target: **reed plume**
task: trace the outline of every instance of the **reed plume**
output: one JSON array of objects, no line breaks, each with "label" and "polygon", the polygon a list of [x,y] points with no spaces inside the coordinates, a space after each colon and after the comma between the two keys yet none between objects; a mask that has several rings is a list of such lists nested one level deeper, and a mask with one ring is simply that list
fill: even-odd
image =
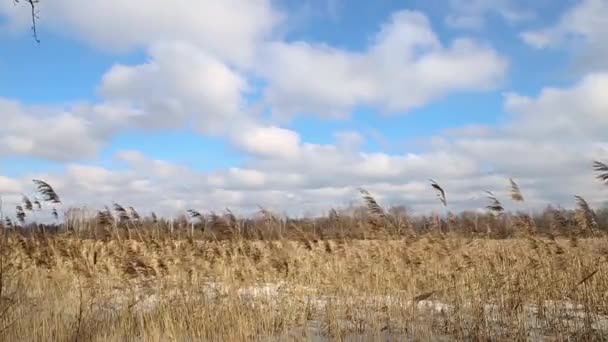
[{"label": "reed plume", "polygon": [[43,200],[49,202],[58,204],[62,202],[61,201],[59,197],[55,191],[49,184],[44,181],[37,179],[32,179],[35,184],[39,193],[43,196]]},{"label": "reed plume", "polygon": [[25,195],[24,194],[22,200],[24,209],[28,211],[33,211],[33,204],[29,198]]},{"label": "reed plume", "polygon": [[438,185],[439,184],[432,179],[430,179],[431,185],[437,192],[437,196],[444,207],[447,207],[447,204],[446,193],[442,187]]},{"label": "reed plume", "polygon": [[228,221],[230,226],[234,229],[238,229],[238,221],[236,217],[232,211],[228,208],[226,208],[227,216]]},{"label": "reed plume", "polygon": [[17,205],[16,208],[16,217],[18,221],[22,224],[26,223],[25,222],[26,214],[22,206],[21,205]]},{"label": "reed plume", "polygon": [[493,213],[493,214],[498,215],[502,214],[504,212],[504,208],[500,202],[496,197],[491,191],[486,191],[486,192],[489,196],[487,197],[490,203],[485,207]]},{"label": "reed plume", "polygon": [[331,221],[338,221],[340,219],[340,215],[339,214],[336,210],[337,209],[331,208],[329,212],[328,216]]},{"label": "reed plume", "polygon": [[116,213],[120,222],[123,222],[131,220],[130,219],[129,215],[124,207],[117,203],[113,203],[113,206],[114,210]]},{"label": "reed plume", "polygon": [[583,197],[576,195],[575,197],[577,205],[576,218],[578,224],[581,229],[592,232],[597,228],[597,219],[595,213],[591,208],[587,201]]},{"label": "reed plume", "polygon": [[593,165],[594,169],[597,174],[597,178],[605,184],[608,184],[608,164],[598,161],[594,161]]},{"label": "reed plume", "polygon": [[151,215],[152,223],[157,223],[158,221],[158,220],[157,216],[155,212],[151,212]]},{"label": "reed plume", "polygon": [[112,221],[113,221],[113,217],[110,210],[106,205],[104,210],[97,211],[96,220],[98,224],[103,226],[107,225],[111,225]]},{"label": "reed plume", "polygon": [[385,212],[372,195],[366,190],[362,188],[358,189],[362,195],[363,198],[366,203],[369,213],[375,216],[381,217],[385,217]]},{"label": "reed plume", "polygon": [[131,206],[128,208],[129,214],[129,215],[132,220],[139,221],[141,217],[138,212],[134,209],[135,208]]},{"label": "reed plume", "polygon": [[512,200],[518,202],[524,202],[524,198],[522,193],[517,183],[511,178],[509,179],[510,183],[510,192]]},{"label": "reed plume", "polygon": [[198,211],[193,209],[188,209],[187,211],[191,218],[197,218],[201,220],[203,219],[203,215]]}]

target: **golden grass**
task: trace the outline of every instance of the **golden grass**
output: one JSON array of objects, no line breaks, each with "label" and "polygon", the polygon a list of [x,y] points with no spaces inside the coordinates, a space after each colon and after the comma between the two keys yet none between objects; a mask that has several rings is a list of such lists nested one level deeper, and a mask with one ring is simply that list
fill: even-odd
[{"label": "golden grass", "polygon": [[[360,189],[365,206],[343,213],[332,209],[326,217],[295,219],[280,217],[262,208],[255,218],[239,219],[229,210],[223,215],[204,215],[193,209],[175,220],[142,216],[132,207],[113,203],[113,212],[107,207],[92,218],[75,208],[68,208],[61,224],[55,205],[63,203],[53,188],[43,180],[33,180],[44,203],[50,204],[56,225],[38,225],[27,216],[43,209],[40,202],[26,197],[16,207],[15,220],[0,214],[0,339],[10,341],[164,341],[407,340],[490,340],[494,341],[559,340],[608,341],[608,210],[594,211],[583,197],[575,196],[577,210],[548,207],[540,214],[507,212],[498,198],[488,190],[487,213],[469,212],[451,213],[444,188],[430,179],[446,215],[413,216],[399,207],[384,209],[368,191]],[[522,191],[514,179],[509,179],[511,200],[526,205]],[[593,164],[598,179],[606,183],[608,166],[598,161]]]},{"label": "golden grass", "polygon": [[0,318],[1,339],[8,341],[158,341],[346,340],[349,336],[365,340],[383,338],[421,340],[439,339],[518,340],[549,339],[605,340],[608,336],[608,239],[604,237],[553,240],[536,237],[497,240],[430,233],[421,237],[377,240],[337,239],[328,240],[298,239],[255,240],[235,239],[222,241],[160,238],[92,240],[64,233],[45,236],[9,235],[3,245],[2,274],[3,283]]}]

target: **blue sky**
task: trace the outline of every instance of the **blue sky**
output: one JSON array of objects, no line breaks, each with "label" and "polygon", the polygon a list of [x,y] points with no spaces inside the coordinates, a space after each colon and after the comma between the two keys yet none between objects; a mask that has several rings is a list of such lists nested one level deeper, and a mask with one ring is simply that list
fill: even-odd
[{"label": "blue sky", "polygon": [[[103,200],[119,200],[170,213],[190,206],[252,208],[257,203],[296,213],[321,210],[351,202],[355,187],[365,186],[390,203],[403,203],[416,209],[431,210],[437,205],[425,182],[429,177],[439,178],[454,194],[454,209],[479,207],[476,194],[487,188],[505,194],[504,179],[516,174],[530,194],[530,203],[536,207],[570,200],[573,191],[587,195],[593,203],[601,204],[606,194],[588,174],[588,161],[608,156],[605,137],[598,133],[608,126],[605,101],[596,94],[608,91],[607,50],[598,46],[608,38],[608,0],[522,2],[512,0],[354,1],[332,0],[286,1],[236,1],[216,6],[204,1],[190,9],[185,1],[169,7],[160,1],[142,2],[149,10],[126,9],[116,0],[100,5],[79,4],[66,0],[40,3],[39,46],[31,37],[26,8],[5,0],[0,6],[0,104],[5,128],[0,127],[0,192],[16,198],[18,193],[31,191],[28,181],[35,174],[55,181],[73,204],[102,205]],[[192,194],[177,190],[176,182],[192,183]],[[554,162],[538,162],[555,151]],[[554,189],[566,179],[572,185]]]}]

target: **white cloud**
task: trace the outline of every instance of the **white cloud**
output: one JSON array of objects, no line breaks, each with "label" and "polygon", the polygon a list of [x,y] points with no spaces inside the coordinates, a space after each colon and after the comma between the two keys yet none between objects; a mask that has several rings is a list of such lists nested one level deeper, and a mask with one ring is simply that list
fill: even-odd
[{"label": "white cloud", "polygon": [[100,148],[114,128],[111,124],[103,120],[105,113],[113,109],[108,106],[103,107],[91,106],[74,106],[70,109],[29,106],[25,106],[15,101],[0,98],[0,110],[3,122],[0,128],[0,155],[24,155],[47,159],[63,161],[81,158],[94,157]]},{"label": "white cloud", "polygon": [[169,128],[182,127],[192,122],[204,133],[221,133],[231,121],[240,119],[244,110],[242,95],[248,88],[246,79],[219,60],[208,55],[202,50],[189,43],[157,43],[149,49],[150,61],[144,64],[132,66],[115,65],[104,75],[98,91],[106,101],[137,109],[142,114],[131,120],[138,126],[158,128]]},{"label": "white cloud", "polygon": [[264,157],[286,159],[290,159],[299,158],[300,138],[299,134],[293,131],[274,126],[267,127],[257,126],[251,126],[242,130],[235,130],[233,139],[237,145],[247,152],[259,157]]},{"label": "white cloud", "polygon": [[534,18],[535,14],[532,10],[523,8],[522,4],[531,5],[524,2],[518,3],[512,0],[449,0],[449,4],[451,12],[446,18],[446,22],[449,26],[460,28],[478,29],[484,26],[486,18],[489,14],[496,14],[505,20],[510,23],[516,23],[529,20]]},{"label": "white cloud", "polygon": [[[450,208],[454,210],[483,208],[485,204],[484,190],[491,190],[510,208],[516,207],[508,199],[508,177],[516,177],[531,208],[539,209],[550,203],[572,207],[575,194],[584,196],[596,207],[608,199],[608,191],[592,176],[591,159],[608,160],[608,141],[598,135],[571,145],[571,139],[559,139],[560,133],[554,136],[520,134],[514,130],[520,125],[528,125],[527,116],[550,117],[551,106],[538,106],[538,103],[562,103],[578,92],[583,101],[594,92],[582,82],[569,88],[560,90],[559,95],[548,99],[543,95],[519,103],[510,126],[500,126],[491,133],[471,138],[465,132],[453,132],[426,152],[415,154],[391,155],[383,153],[364,153],[334,145],[318,145],[297,141],[292,148],[299,158],[287,158],[280,154],[269,153],[261,159],[251,159],[242,166],[206,173],[164,161],[151,159],[136,151],[122,151],[116,156],[127,163],[126,168],[110,170],[95,166],[71,164],[64,173],[40,176],[53,184],[68,205],[76,204],[96,208],[116,201],[124,205],[132,205],[145,213],[151,210],[172,215],[192,207],[205,211],[220,211],[228,207],[239,213],[252,213],[259,206],[295,215],[324,212],[329,208],[361,203],[356,187],[361,186],[369,190],[385,205],[405,204],[418,213],[438,209],[438,202],[428,183],[429,178],[436,179],[447,191]],[[27,181],[17,183],[11,181],[12,192],[27,187]],[[0,177],[0,188],[6,189],[5,183]]]},{"label": "white cloud", "polygon": [[537,98],[533,98],[512,94],[506,95],[506,109],[515,114],[515,121],[510,129],[513,134],[524,134],[529,137],[583,142],[591,140],[604,138],[608,129],[608,98],[608,72],[590,74],[584,77],[575,85],[569,89],[549,88],[544,88]]},{"label": "white cloud", "polygon": [[18,194],[22,191],[22,187],[19,181],[16,180],[8,177],[2,176],[0,176],[0,194]]},{"label": "white cloud", "polygon": [[[253,90],[245,73],[230,64],[231,59],[216,51],[214,41],[229,42],[231,34],[208,41],[198,36],[183,35],[176,41],[180,30],[195,25],[184,1],[179,1],[170,7],[173,17],[152,25],[150,20],[160,13],[161,3],[148,3],[138,12],[139,5],[131,2],[119,11],[117,2],[111,1],[100,4],[83,9],[80,17],[74,15],[78,5],[69,6],[62,0],[40,7],[54,22],[82,29],[96,43],[116,40],[115,44],[142,44],[148,48],[149,61],[138,65],[114,65],[102,78],[97,90],[102,100],[97,104],[82,103],[56,109],[27,107],[14,103],[11,124],[17,128],[0,128],[5,133],[0,141],[0,153],[26,155],[55,160],[76,160],[95,156],[99,149],[117,133],[130,128],[161,129],[193,126],[204,134],[225,136],[239,148],[258,157],[298,158],[300,139],[297,133],[264,123],[258,116],[259,103],[250,103],[248,96]],[[367,51],[363,54],[302,43],[289,43],[259,39],[254,42],[250,38],[267,31],[253,24],[257,19],[237,24],[248,28],[232,28],[223,23],[235,21],[221,17],[240,2],[232,0],[225,3],[196,5],[189,10],[208,10],[201,18],[210,17],[217,21],[194,27],[194,31],[210,26],[220,37],[224,30],[235,30],[248,37],[243,38],[261,49],[263,53],[255,56],[252,66],[268,85],[265,100],[273,112],[288,116],[299,111],[311,111],[318,115],[342,115],[357,105],[368,104],[389,111],[406,110],[423,105],[452,91],[489,89],[495,87],[505,72],[507,62],[491,49],[464,39],[455,40],[448,48],[439,41],[425,16],[417,12],[404,11],[396,13],[377,35]],[[277,15],[265,1],[255,1],[243,6],[269,20]],[[121,26],[123,16],[130,16],[134,24],[130,31]],[[18,17],[17,10],[3,5],[2,10],[14,19]],[[357,137],[351,136],[349,143],[343,138],[339,145],[356,144]],[[141,41],[130,38],[133,32],[141,33]],[[169,27],[168,21],[176,23],[176,27]],[[119,24],[106,20],[108,15]],[[234,51],[221,50],[229,55]],[[246,44],[238,48],[248,50]]]},{"label": "white cloud", "polygon": [[566,11],[555,25],[539,30],[528,31],[521,34],[521,38],[530,45],[538,49],[561,46],[571,44],[579,57],[578,68],[583,71],[598,70],[608,67],[608,48],[605,43],[608,39],[608,0],[583,0],[578,2],[573,7]]},{"label": "white cloud", "polygon": [[73,181],[75,185],[87,192],[92,192],[108,194],[115,194],[127,189],[121,185],[116,184],[119,180],[124,178],[126,176],[116,172],[112,172],[104,168],[100,167],[84,165],[68,165],[66,169],[67,177]]},{"label": "white cloud", "polygon": [[259,72],[270,82],[266,92],[266,98],[276,115],[311,114],[333,117],[346,116],[353,107],[360,105],[370,105],[389,112],[404,111],[427,104],[433,100],[452,92],[465,91],[482,91],[496,88],[500,84],[508,65],[507,60],[490,48],[468,39],[460,38],[455,40],[448,46],[443,45],[432,29],[429,20],[420,12],[402,11],[394,14],[376,35],[367,50],[363,53],[346,51],[323,45],[300,42],[289,43],[275,42],[267,45],[260,59]]},{"label": "white cloud", "polygon": [[550,203],[570,207],[574,205],[574,195],[582,195],[596,207],[608,200],[608,190],[595,179],[591,167],[591,160],[598,159],[608,161],[608,142],[602,132],[608,131],[608,123],[605,119],[606,102],[601,95],[608,83],[608,77],[603,74],[593,74],[566,88],[545,88],[534,98],[509,93],[505,99],[505,107],[510,116],[507,124],[481,130],[481,134],[469,135],[470,130],[453,131],[439,137],[444,143],[437,142],[426,152],[405,154],[365,153],[340,147],[341,134],[336,134],[336,144],[319,145],[293,140],[290,149],[297,158],[286,158],[279,154],[268,154],[264,158],[250,160],[244,169],[226,171],[214,175],[222,181],[213,185],[241,194],[240,205],[244,207],[252,203],[252,196],[271,208],[284,209],[290,212],[313,211],[320,212],[332,206],[358,202],[357,187],[362,186],[373,192],[385,204],[406,204],[415,210],[427,211],[437,207],[437,200],[428,185],[428,178],[435,178],[448,192],[449,203],[453,209],[483,208],[485,204],[484,190],[492,190],[510,207],[515,207],[508,199],[508,177],[515,177],[521,186],[530,207],[539,209]]},{"label": "white cloud", "polygon": [[605,134],[608,129],[608,120],[606,115],[608,103],[602,95],[608,90],[608,73],[590,74],[569,88],[545,88],[534,98],[512,94],[507,95],[505,99],[505,108],[511,115],[508,123],[477,137],[470,137],[464,133],[446,140],[435,146],[455,155],[465,155],[475,160],[484,168],[494,173],[514,176],[523,180],[537,196],[536,206],[547,202],[558,203],[571,203],[573,194],[586,195],[596,206],[608,199],[606,191],[594,177],[591,167],[592,161],[596,159],[608,161],[608,141]]},{"label": "white cloud", "polygon": [[22,155],[58,161],[70,161],[95,157],[101,148],[116,134],[129,128],[162,129],[193,127],[203,134],[214,135],[229,135],[240,126],[259,125],[253,123],[256,115],[243,99],[249,89],[246,78],[217,59],[210,56],[191,44],[174,42],[154,44],[149,50],[150,60],[146,63],[132,66],[114,65],[103,77],[98,89],[101,100],[98,104],[78,103],[54,106],[26,106],[17,101],[0,98],[0,109],[4,123],[0,128],[0,155]]},{"label": "white cloud", "polygon": [[[604,135],[608,128],[608,75],[594,72],[569,88],[545,88],[536,96],[506,94],[507,123],[492,127],[471,125],[454,129],[432,138],[427,151],[411,153],[360,152],[364,139],[357,131],[336,131],[333,143],[315,144],[304,141],[297,131],[266,123],[255,114],[254,105],[247,96],[253,82],[248,77],[260,76],[266,85],[264,103],[277,115],[312,114],[328,117],[347,115],[355,106],[372,106],[384,112],[409,111],[453,92],[490,90],[499,86],[509,63],[490,47],[462,37],[447,43],[441,41],[424,15],[406,10],[392,15],[361,53],[318,44],[267,40],[279,17],[267,1],[179,2],[169,5],[157,1],[128,4],[111,0],[90,5],[58,0],[41,8],[51,27],[65,27],[96,45],[111,49],[147,47],[150,60],[138,65],[115,65],[105,74],[99,86],[100,104],[75,104],[56,108],[27,106],[10,100],[0,100],[3,123],[0,127],[0,155],[25,155],[63,161],[94,157],[101,147],[120,131],[130,128],[160,128],[193,126],[204,134],[218,134],[249,155],[244,164],[212,172],[201,172],[185,166],[151,158],[137,151],[123,151],[115,155],[122,168],[108,168],[80,163],[67,164],[64,172],[32,175],[18,179],[0,177],[0,192],[13,194],[30,188],[33,176],[50,181],[68,205],[84,205],[97,208],[115,201],[148,211],[170,214],[190,208],[221,211],[225,207],[246,211],[256,209],[258,205],[291,213],[318,212],[359,200],[356,188],[363,185],[386,204],[407,204],[418,210],[436,209],[438,204],[427,178],[434,178],[448,190],[448,200],[454,210],[483,205],[482,190],[492,190],[504,198],[510,176],[516,177],[534,208],[553,202],[571,203],[573,193],[587,197],[595,206],[607,197],[591,174],[590,161],[595,158],[608,160],[608,143]],[[604,2],[586,0],[571,23],[560,23],[554,28],[536,32],[531,41],[548,45],[560,43],[572,31],[594,43],[604,39],[603,16],[592,16],[591,10],[602,13]],[[474,1],[460,23],[490,11],[486,2]],[[0,13],[15,12],[8,24],[19,27],[21,13],[2,2]],[[518,19],[517,14],[498,12],[509,20]],[[168,7],[173,15],[165,16]]]},{"label": "white cloud", "polygon": [[333,134],[336,140],[337,146],[346,149],[350,150],[355,149],[365,142],[365,138],[357,131],[341,131]]},{"label": "white cloud", "polygon": [[139,175],[144,176],[153,182],[163,182],[179,175],[188,178],[195,178],[195,173],[188,168],[161,160],[147,158],[142,152],[131,150],[123,150],[116,153],[116,159],[125,162],[127,166]]},{"label": "white cloud", "polygon": [[[255,53],[256,45],[270,35],[274,27],[281,21],[282,15],[274,9],[270,0],[227,0],[219,1],[203,0],[199,1],[179,0],[169,2],[158,0],[134,0],[130,1],[110,0],[87,2],[67,0],[40,1],[39,8],[41,19],[39,23],[43,27],[50,27],[70,34],[90,44],[107,50],[124,51],[136,48],[145,48],[151,43],[176,40],[186,40],[217,56],[245,65],[250,62]],[[3,1],[0,5],[0,13],[8,16],[10,28],[29,29],[30,23],[29,10],[28,6],[14,6],[12,1]]]},{"label": "white cloud", "polygon": [[268,181],[266,175],[262,172],[257,170],[236,168],[230,168],[228,171],[229,177],[235,180],[239,184],[245,187],[260,187],[265,185]]}]

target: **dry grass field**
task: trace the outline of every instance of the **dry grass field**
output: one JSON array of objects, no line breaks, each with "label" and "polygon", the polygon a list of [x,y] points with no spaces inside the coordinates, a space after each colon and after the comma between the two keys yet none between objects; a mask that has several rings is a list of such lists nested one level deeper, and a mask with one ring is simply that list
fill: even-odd
[{"label": "dry grass field", "polygon": [[1,340],[12,341],[258,341],[388,340],[392,341],[513,340],[607,340],[608,333],[608,238],[601,236],[592,237],[550,238],[532,236],[501,239],[470,237],[454,233],[429,232],[418,236],[387,237],[375,239],[321,239],[315,237],[252,239],[239,238],[223,239],[192,238],[150,233],[134,238],[87,239],[74,233],[40,234],[31,235],[7,233],[2,245]]},{"label": "dry grass field", "polygon": [[[606,211],[596,212],[579,196],[577,210],[548,208],[538,215],[505,212],[499,200],[490,193],[487,214],[463,213],[429,217],[408,215],[405,211],[383,209],[369,192],[361,190],[365,206],[347,215],[332,209],[326,217],[311,219],[280,218],[262,209],[258,217],[243,219],[232,215],[204,215],[190,209],[188,218],[169,221],[154,216],[142,217],[132,208],[125,209],[119,205],[99,211],[94,218],[85,218],[70,210],[59,227],[34,224],[22,228],[9,220],[3,222],[0,243],[0,339],[6,341],[495,341],[608,341],[608,223]],[[60,203],[59,198],[49,184],[39,183],[39,191],[45,202]],[[511,199],[521,203],[525,199],[513,181]],[[434,182],[441,204],[446,205],[444,191]],[[33,210],[27,198],[17,214]]]}]

